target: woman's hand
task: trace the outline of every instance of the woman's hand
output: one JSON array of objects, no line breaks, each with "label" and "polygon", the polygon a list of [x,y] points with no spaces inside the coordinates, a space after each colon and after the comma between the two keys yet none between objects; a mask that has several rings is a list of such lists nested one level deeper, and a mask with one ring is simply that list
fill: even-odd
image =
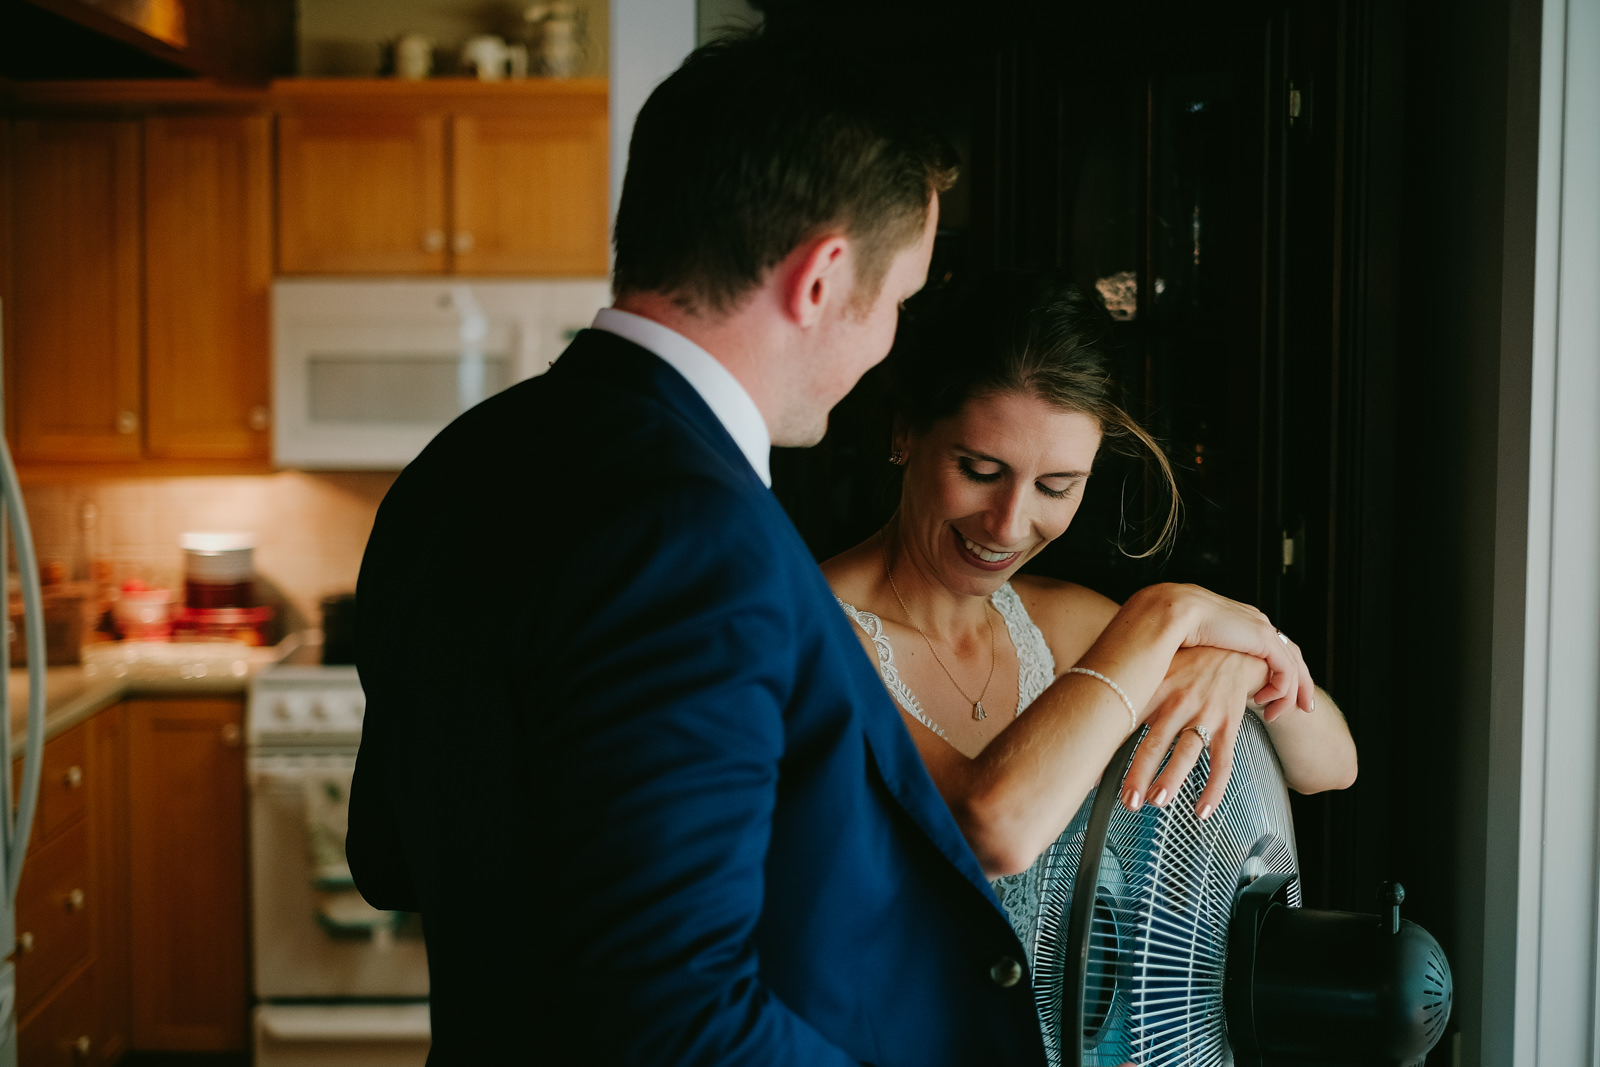
[{"label": "woman's hand", "polygon": [[1180,647],[1209,646],[1238,652],[1264,660],[1268,668],[1267,684],[1253,695],[1254,701],[1265,708],[1264,718],[1269,721],[1295,705],[1310,713],[1315,707],[1314,684],[1298,647],[1271,623],[1259,609],[1229,599],[1198,586],[1166,583],[1141,589],[1131,597],[1112,626],[1132,610],[1138,613],[1149,611],[1166,614],[1176,628]]},{"label": "woman's hand", "polygon": [[[1233,748],[1249,697],[1263,687],[1269,670],[1264,659],[1211,647],[1182,648],[1173,658],[1170,670],[1147,706],[1144,722],[1149,729],[1133,758],[1123,784],[1122,802],[1129,811],[1136,811],[1146,802],[1161,806],[1175,796],[1202,753],[1209,747],[1211,758],[1209,778],[1196,803],[1196,815],[1206,819],[1222,800],[1231,771]],[[1171,756],[1158,778],[1155,772],[1170,749]]]}]

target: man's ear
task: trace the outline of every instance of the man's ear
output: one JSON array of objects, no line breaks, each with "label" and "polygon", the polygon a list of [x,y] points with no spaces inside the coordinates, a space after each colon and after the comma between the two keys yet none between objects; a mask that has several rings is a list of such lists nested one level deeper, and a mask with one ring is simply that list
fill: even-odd
[{"label": "man's ear", "polygon": [[795,249],[785,262],[780,295],[784,312],[795,324],[805,328],[820,322],[827,305],[850,299],[854,278],[850,241],[842,235],[825,235],[805,243]]}]

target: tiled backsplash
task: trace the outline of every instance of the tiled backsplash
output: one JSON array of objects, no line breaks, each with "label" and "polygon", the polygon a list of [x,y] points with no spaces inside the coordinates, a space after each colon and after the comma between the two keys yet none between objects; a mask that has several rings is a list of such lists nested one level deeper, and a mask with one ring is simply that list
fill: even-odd
[{"label": "tiled backsplash", "polygon": [[380,501],[395,478],[394,472],[290,473],[255,476],[146,478],[31,485],[23,491],[40,560],[60,560],[71,579],[88,579],[90,559],[110,560],[116,580],[133,577],[177,590],[182,584],[182,561],[178,536],[187,531],[247,531],[256,535],[255,563],[260,600],[278,605],[285,631],[320,625],[319,599],[328,594],[354,590],[362,554]]}]

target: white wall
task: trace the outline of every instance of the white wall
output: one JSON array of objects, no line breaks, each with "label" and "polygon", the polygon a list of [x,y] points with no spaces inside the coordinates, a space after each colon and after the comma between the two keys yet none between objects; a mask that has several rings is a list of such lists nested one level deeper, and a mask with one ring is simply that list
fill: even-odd
[{"label": "white wall", "polygon": [[695,0],[612,0],[610,52],[612,69],[610,86],[611,188],[611,217],[615,219],[634,119],[650,92],[683,61],[696,45],[697,10]]},{"label": "white wall", "polygon": [[1600,0],[1549,0],[1518,9],[1541,14],[1541,37],[1536,56],[1518,55],[1513,22],[1513,63],[1538,76],[1537,187],[1507,189],[1507,219],[1525,209],[1518,195],[1531,194],[1536,218],[1530,294],[1527,271],[1507,271],[1505,299],[1509,309],[1531,300],[1531,316],[1507,314],[1500,419],[1493,670],[1484,939],[1485,985],[1481,1063],[1523,1066],[1596,1064],[1600,1059],[1597,907],[1600,903],[1600,476],[1600,176]]}]

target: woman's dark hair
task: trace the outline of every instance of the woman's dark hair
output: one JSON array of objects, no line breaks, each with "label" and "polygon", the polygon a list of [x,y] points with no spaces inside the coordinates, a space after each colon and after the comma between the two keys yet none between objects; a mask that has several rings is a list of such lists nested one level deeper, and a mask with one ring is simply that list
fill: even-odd
[{"label": "woman's dark hair", "polygon": [[1059,272],[999,271],[921,295],[909,304],[886,367],[890,400],[901,426],[924,433],[937,421],[953,416],[973,398],[1010,393],[1032,395],[1064,411],[1086,414],[1100,425],[1103,445],[1125,455],[1152,459],[1170,490],[1170,505],[1156,543],[1134,558],[1152,556],[1171,545],[1181,521],[1181,502],[1172,466],[1158,442],[1124,408],[1119,384],[1113,374],[1112,321],[1102,305]]},{"label": "woman's dark hair", "polygon": [[857,241],[856,296],[863,303],[875,299],[894,256],[921,236],[932,196],[950,187],[957,173],[955,152],[928,122],[924,109],[869,56],[854,55],[838,40],[800,36],[780,39],[759,31],[734,32],[698,49],[649,96],[635,122],[614,234],[614,290],[667,293],[688,310],[730,311],[774,266],[805,241],[833,227]]}]

